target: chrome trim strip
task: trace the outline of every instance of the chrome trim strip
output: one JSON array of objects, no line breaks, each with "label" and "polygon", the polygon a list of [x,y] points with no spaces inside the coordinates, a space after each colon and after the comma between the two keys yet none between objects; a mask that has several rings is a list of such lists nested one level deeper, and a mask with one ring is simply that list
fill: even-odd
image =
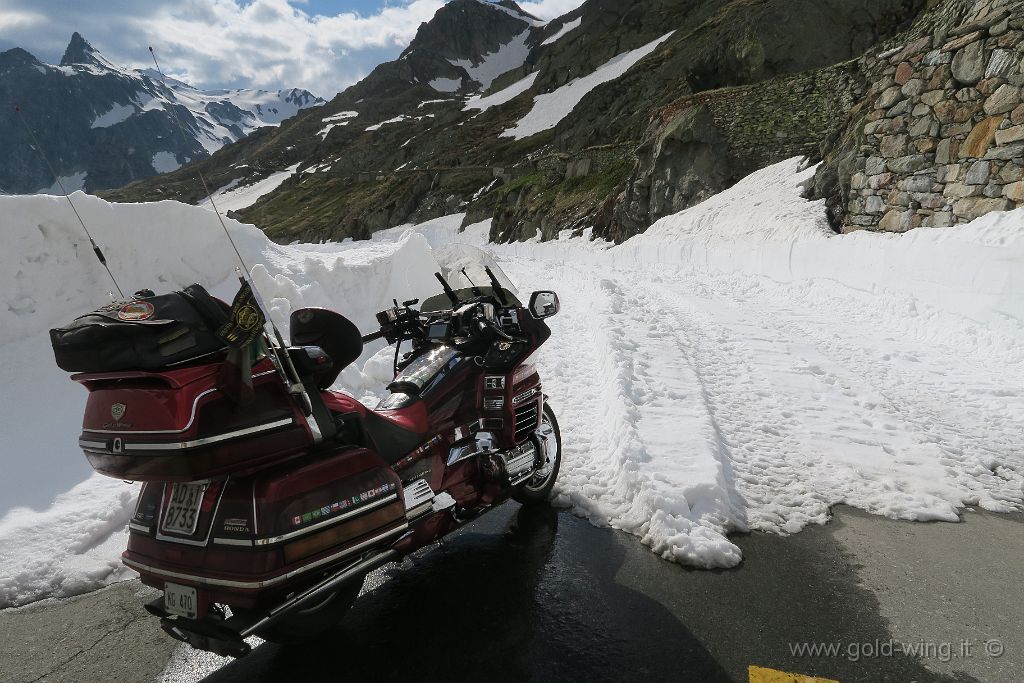
[{"label": "chrome trim strip", "polygon": [[[295,423],[292,417],[244,429],[189,441],[160,443],[149,442],[133,443],[124,441],[122,453],[132,451],[173,451],[190,449],[268,431]],[[105,447],[100,452],[108,454],[112,452]]]},{"label": "chrome trim strip", "polygon": [[207,577],[161,569],[125,558],[121,559],[125,565],[137,571],[144,571],[164,577],[189,581],[205,585],[247,589],[257,589],[272,586],[356,552],[370,545],[405,531],[409,527],[406,521],[401,526],[378,535],[340,552],[273,578],[262,581],[237,581]]},{"label": "chrome trim strip", "polygon": [[218,537],[212,538],[212,543],[216,545],[238,546],[249,547],[253,547],[253,541],[245,539],[237,539]]},{"label": "chrome trim strip", "polygon": [[514,397],[511,402],[513,406],[532,397],[541,392],[541,387],[542,386],[538,385],[533,388],[526,391]]},{"label": "chrome trim strip", "polygon": [[[185,427],[179,430],[117,430],[95,429],[83,429],[83,432],[106,434],[125,435],[160,434],[169,434],[184,433],[190,429],[196,418],[198,402],[204,397],[219,390],[216,388],[212,388],[204,391],[197,395],[193,402],[190,417]],[[275,369],[251,375],[253,379],[271,374],[277,373]]]},{"label": "chrome trim strip", "polygon": [[427,512],[433,510],[432,501],[428,501],[407,511],[406,518],[410,520],[420,517]]},{"label": "chrome trim strip", "polygon": [[264,546],[306,535],[326,527],[334,525],[373,510],[398,499],[398,494],[394,493],[390,495],[334,518],[329,519],[299,530],[274,537],[256,539],[253,543],[257,546]]},{"label": "chrome trim strip", "polygon": [[129,528],[132,530],[148,534],[152,534],[152,527],[139,524],[133,521],[129,521]]}]

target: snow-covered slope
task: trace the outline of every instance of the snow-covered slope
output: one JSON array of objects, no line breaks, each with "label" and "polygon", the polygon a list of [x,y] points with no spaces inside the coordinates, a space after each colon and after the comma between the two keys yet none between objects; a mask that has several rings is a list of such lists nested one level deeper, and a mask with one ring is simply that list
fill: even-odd
[{"label": "snow-covered slope", "polygon": [[[0,90],[24,99],[21,116],[39,138],[68,190],[83,189],[94,192],[177,169],[184,164],[204,157],[264,126],[277,126],[303,109],[324,104],[323,100],[304,90],[288,89],[275,92],[247,89],[204,91],[172,78],[163,80],[155,70],[134,70],[114,65],[76,32],[59,66],[44,64],[19,48],[0,54]],[[39,153],[33,149],[20,121],[13,120],[14,112],[0,111],[0,129],[8,131],[10,138],[0,150],[0,187],[9,193],[58,192],[58,188]],[[176,112],[186,130],[183,138],[173,117]]]},{"label": "snow-covered slope", "polygon": [[[843,503],[893,518],[954,521],[964,505],[998,512],[1024,509],[1024,458],[1020,446],[1024,400],[1024,211],[986,216],[969,225],[945,230],[917,230],[902,236],[862,233],[837,237],[823,229],[823,205],[800,199],[800,185],[812,172],[794,159],[757,172],[726,193],[662,221],[645,234],[618,246],[575,239],[488,247],[521,290],[556,288],[564,305],[537,360],[561,424],[565,451],[557,500],[596,523],[629,531],[666,559],[702,567],[732,566],[742,558],[727,534],[747,528],[786,534],[828,519],[830,506]],[[0,255],[6,298],[0,308],[0,350],[6,394],[0,410],[9,496],[44,485],[52,496],[75,482],[56,485],[56,474],[73,465],[86,472],[75,444],[83,395],[53,366],[44,330],[103,301],[108,284],[83,244],[72,214],[54,198],[0,198],[0,212],[15,219],[14,248]],[[489,221],[458,234],[462,214],[424,224],[382,231],[370,242],[276,247],[251,227],[229,222],[277,319],[299,304],[337,306],[368,331],[374,311],[396,298],[436,291],[429,273],[466,256],[452,241],[483,242]],[[49,511],[15,510],[0,521],[0,606],[85,590],[122,576],[113,555],[123,543],[130,496],[120,484],[94,478],[59,498]],[[230,296],[232,259],[210,212],[169,202],[149,205],[110,205],[94,198],[78,198],[126,291],[147,285],[164,289],[198,280]],[[372,350],[340,380],[356,396],[378,394],[387,379],[387,358]],[[52,525],[51,519],[75,517],[75,525]]]},{"label": "snow-covered slope", "polygon": [[573,111],[573,110],[588,93],[601,84],[617,79],[624,74],[638,62],[650,54],[660,45],[671,37],[675,31],[671,31],[639,48],[620,54],[599,67],[592,73],[574,80],[552,91],[535,97],[533,109],[514,126],[504,131],[501,135],[519,140],[554,127]]},{"label": "snow-covered slope", "polygon": [[[155,70],[149,69],[134,73],[146,75],[152,83],[165,85],[173,96],[161,98],[186,107],[200,126],[194,133],[198,141],[211,153],[228,143],[235,141],[262,127],[275,126],[306,108],[324,105],[326,101],[305,90],[295,88],[270,91],[254,89],[202,90],[179,80],[160,76]],[[128,111],[132,107],[122,107],[122,111],[127,112],[121,120],[126,120],[138,111]]]}]

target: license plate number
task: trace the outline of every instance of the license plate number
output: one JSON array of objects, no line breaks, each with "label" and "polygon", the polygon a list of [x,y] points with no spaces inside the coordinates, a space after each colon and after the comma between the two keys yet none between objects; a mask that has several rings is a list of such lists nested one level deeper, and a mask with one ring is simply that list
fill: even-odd
[{"label": "license plate number", "polygon": [[198,604],[197,595],[197,589],[172,583],[165,583],[164,598],[165,609],[169,613],[191,619],[195,619],[197,615],[197,608]]},{"label": "license plate number", "polygon": [[172,489],[171,497],[163,518],[162,531],[190,535],[194,534],[197,528],[202,501],[207,488],[207,484],[187,484],[175,483]]}]

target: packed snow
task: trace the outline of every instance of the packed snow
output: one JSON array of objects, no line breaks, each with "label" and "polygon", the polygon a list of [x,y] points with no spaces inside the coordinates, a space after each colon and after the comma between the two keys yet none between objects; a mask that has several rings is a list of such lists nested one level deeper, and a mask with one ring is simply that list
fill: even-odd
[{"label": "packed snow", "polygon": [[113,126],[126,120],[136,112],[136,107],[128,105],[123,105],[115,103],[110,110],[99,116],[92,122],[90,128],[103,128]]},{"label": "packed snow", "polygon": [[491,107],[498,106],[507,102],[527,91],[532,87],[538,75],[538,72],[534,72],[519,81],[499,91],[486,96],[477,95],[469,99],[464,107],[464,111],[475,109],[483,112]]},{"label": "packed snow", "polygon": [[480,90],[487,90],[495,79],[511,70],[519,68],[525,63],[530,51],[527,41],[532,33],[527,30],[513,38],[510,42],[500,47],[496,52],[485,54],[479,63],[475,64],[472,60],[448,60],[453,66],[460,67],[466,71],[470,78],[480,84]]},{"label": "packed snow", "polygon": [[400,115],[365,128],[365,132],[371,132],[379,130],[383,126],[402,122],[411,118],[413,118],[405,115]]},{"label": "packed snow", "polygon": [[504,131],[500,136],[514,138],[518,140],[555,127],[566,117],[587,94],[600,85],[617,79],[626,73],[634,65],[652,52],[672,35],[672,31],[641,47],[617,56],[596,69],[593,73],[574,80],[549,93],[538,95],[530,112],[514,126]]},{"label": "packed snow", "polygon": [[446,93],[452,93],[456,92],[461,88],[462,82],[462,78],[437,78],[429,81],[428,85],[436,91]]},{"label": "packed snow", "polygon": [[[253,205],[262,197],[274,191],[297,171],[299,164],[295,164],[285,169],[272,174],[263,179],[247,185],[241,185],[237,179],[215,191],[213,195],[213,203],[220,212],[237,211]],[[206,208],[212,208],[210,199],[206,198],[199,202],[199,206]]]},{"label": "packed snow", "polygon": [[79,191],[84,188],[87,178],[87,171],[80,171],[67,176],[60,176],[50,187],[38,190],[40,194],[59,195],[65,192],[69,193]]},{"label": "packed snow", "polygon": [[344,111],[322,118],[320,122],[325,123],[339,122],[358,117],[358,112],[354,111]]},{"label": "packed snow", "polygon": [[[742,558],[729,533],[751,529],[787,534],[828,520],[830,506],[843,503],[895,519],[956,521],[965,506],[1000,512],[1024,509],[1024,454],[1019,447],[1024,410],[1024,211],[990,214],[968,225],[896,235],[867,233],[836,236],[826,228],[823,204],[800,198],[800,186],[814,172],[795,159],[763,169],[702,204],[670,217],[620,246],[577,238],[487,247],[521,291],[554,288],[562,298],[562,312],[550,320],[553,334],[536,359],[562,428],[564,453],[556,500],[596,524],[628,531],[665,558],[698,567],[734,567]],[[62,466],[83,468],[75,443],[83,395],[53,366],[44,330],[102,302],[109,283],[93,261],[62,198],[0,196],[0,212],[12,217],[14,248],[3,253],[2,354],[20,361],[2,366],[9,397],[0,407],[6,447],[26,454],[4,483],[11,492],[54,485],[51,472]],[[374,329],[372,314],[392,299],[436,293],[430,274],[476,257],[455,242],[486,243],[489,220],[458,231],[463,214],[381,232],[370,242],[275,246],[253,228],[228,221],[276,318],[283,323],[294,305],[338,306],[364,330]],[[116,561],[131,500],[131,487],[93,477],[39,512],[19,508],[0,520],[0,605],[84,591],[124,576]],[[233,259],[208,212],[179,204],[117,205],[75,195],[127,292],[146,285],[166,289],[199,280],[222,296],[231,296]],[[343,374],[338,385],[372,404],[388,378],[388,351],[379,342]],[[48,521],[69,516],[77,523],[54,525]]]},{"label": "packed snow", "polygon": [[175,170],[181,167],[173,153],[165,151],[160,151],[154,155],[151,162],[152,166],[157,173],[167,173]]},{"label": "packed snow", "polygon": [[555,43],[567,34],[580,26],[582,22],[582,17],[580,17],[563,24],[557,32],[542,42],[541,45],[549,45]]}]

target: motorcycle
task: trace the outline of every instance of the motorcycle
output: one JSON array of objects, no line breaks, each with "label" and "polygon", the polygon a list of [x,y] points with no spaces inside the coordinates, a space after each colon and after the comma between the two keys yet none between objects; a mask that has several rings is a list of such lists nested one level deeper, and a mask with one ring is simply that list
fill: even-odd
[{"label": "motorcycle", "polygon": [[[511,498],[529,506],[547,502],[559,471],[562,444],[558,425],[531,357],[552,333],[543,320],[559,312],[559,297],[552,291],[536,291],[524,307],[506,280],[487,267],[488,286],[469,285],[455,289],[437,272],[444,294],[395,304],[377,315],[380,330],[363,337],[351,321],[328,309],[306,308],[291,312],[291,346],[268,333],[239,351],[212,332],[229,317],[252,330],[259,300],[229,309],[196,285],[171,295],[156,296],[147,291],[50,332],[59,365],[89,391],[79,444],[94,470],[119,479],[142,482],[122,562],[163,595],[144,606],[169,635],[196,648],[239,658],[250,651],[249,636],[285,643],[316,637],[334,626],[355,601],[367,573],[433,543]],[[373,409],[332,388],[342,370],[362,355],[364,344],[379,339],[395,346],[394,375],[386,397]],[[228,381],[241,368],[241,381]]]}]

